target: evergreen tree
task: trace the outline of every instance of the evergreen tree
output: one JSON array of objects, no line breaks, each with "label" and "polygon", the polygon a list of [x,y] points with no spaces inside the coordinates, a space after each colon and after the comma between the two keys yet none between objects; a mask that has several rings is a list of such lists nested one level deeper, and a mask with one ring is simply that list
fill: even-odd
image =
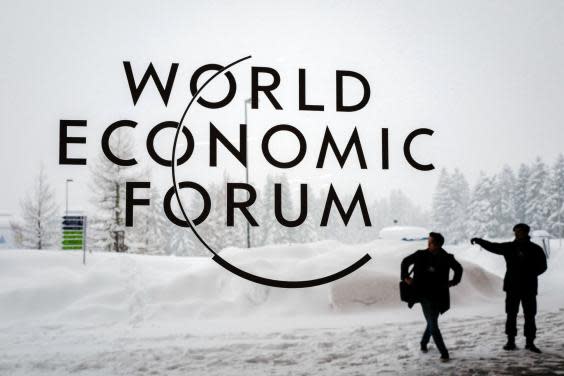
[{"label": "evergreen tree", "polygon": [[452,226],[455,220],[456,210],[455,203],[452,197],[453,190],[451,177],[446,169],[442,169],[439,178],[433,197],[432,210],[433,228],[437,231],[442,232],[446,239],[451,238]]},{"label": "evergreen tree", "polygon": [[391,190],[384,206],[386,210],[386,216],[385,221],[386,225],[390,224],[407,225],[417,225],[426,226],[428,225],[427,214],[422,211],[420,207],[413,203],[413,201],[402,191],[398,189]]},{"label": "evergreen tree", "polygon": [[393,221],[397,221],[398,224],[403,225],[412,224],[411,219],[413,206],[411,202],[407,197],[402,191],[398,189],[390,190],[389,199],[388,197],[389,205],[389,211],[392,217],[393,217]]},{"label": "evergreen tree", "polygon": [[563,237],[564,231],[564,155],[560,153],[553,167],[550,178],[550,183],[547,201],[549,214],[548,223],[549,231],[561,238]]},{"label": "evergreen tree", "polygon": [[320,241],[320,228],[318,220],[318,216],[316,214],[316,209],[319,200],[314,191],[308,187],[308,215],[304,224],[305,228],[302,235],[301,234],[303,243]]},{"label": "evergreen tree", "polygon": [[[231,246],[243,248],[247,248],[247,225],[248,221],[244,214],[238,209],[234,209],[234,222],[233,226],[227,226],[227,216],[224,223],[226,227],[227,234],[229,241],[225,246]],[[238,189],[234,193],[234,198],[235,202],[245,202],[249,200],[249,194],[246,190]],[[257,192],[257,198],[253,204],[247,208],[248,211],[258,224],[256,205],[259,192]],[[249,233],[252,228],[259,226],[253,226],[249,222]],[[250,244],[253,248],[252,236],[250,234]],[[225,180],[225,186],[227,186],[227,180]]]},{"label": "evergreen tree", "polygon": [[538,156],[533,164],[532,164],[528,181],[526,199],[526,216],[529,222],[528,223],[532,229],[545,229],[546,227],[549,215],[546,204],[548,197],[548,173],[546,165]]},{"label": "evergreen tree", "polygon": [[[189,227],[185,227],[179,226],[169,221],[167,231],[167,235],[166,250],[167,254],[179,256],[211,256],[211,254],[197,238]],[[201,229],[197,225],[196,230],[200,233]]]},{"label": "evergreen tree", "polygon": [[226,225],[226,189],[221,184],[213,183],[208,186],[207,190],[211,199],[211,208],[208,216],[198,227],[198,231],[206,241],[216,252],[220,252],[224,248],[227,236]]},{"label": "evergreen tree", "polygon": [[[317,240],[317,236],[316,227],[319,225],[315,223],[314,218],[312,211],[312,207],[313,193],[309,185],[307,187],[307,203],[308,207],[307,214],[305,221],[300,225],[294,229],[293,240],[297,243],[306,243],[313,242]],[[299,199],[297,202],[299,203]]]},{"label": "evergreen tree", "polygon": [[[238,210],[234,210],[234,226],[227,226],[227,188],[228,176],[225,174],[219,183],[212,183],[207,190],[211,199],[211,207],[209,215],[198,227],[198,231],[213,249],[218,252],[227,247],[246,247],[246,219],[242,213]],[[235,196],[236,201],[246,201],[246,192],[237,192]],[[252,214],[252,206],[248,209]]]},{"label": "evergreen tree", "polygon": [[375,235],[378,234],[381,229],[387,226],[393,225],[393,219],[390,213],[389,204],[389,200],[382,198],[377,198],[371,203],[370,210],[374,233]]},{"label": "evergreen tree", "polygon": [[464,241],[468,238],[468,223],[469,213],[468,215],[470,196],[470,190],[468,182],[460,170],[456,169],[450,177],[450,183],[448,186],[448,199],[451,201],[448,206],[452,209],[452,219],[450,224],[447,228],[448,237],[447,240],[456,243]]},{"label": "evergreen tree", "polygon": [[[345,224],[334,205],[330,215],[333,217],[333,223],[329,222],[334,233],[333,238],[345,243],[360,243],[366,241],[371,233],[373,233],[372,227],[366,227],[358,206],[355,209],[355,211],[349,220],[348,224]],[[353,192],[347,192],[343,194],[337,191],[340,200],[345,210],[347,210],[352,201],[354,196]]]},{"label": "evergreen tree", "polygon": [[[126,181],[138,180],[142,173],[135,166],[120,166],[107,159],[105,155],[101,153],[91,169],[92,181],[92,202],[96,210],[90,223],[89,240],[90,248],[100,251],[116,251],[117,245],[115,239],[115,232],[123,232],[125,245],[129,247],[134,239],[132,227],[125,227],[125,189]],[[114,155],[122,159],[130,159],[133,154],[133,142],[120,129],[113,133],[108,144]]]},{"label": "evergreen tree", "polygon": [[494,187],[492,179],[487,177],[483,172],[480,175],[472,193],[469,209],[470,214],[469,223],[470,232],[475,236],[484,237],[494,237],[496,234],[497,225],[495,217],[494,206],[492,202],[492,198]]},{"label": "evergreen tree", "polygon": [[517,179],[516,179],[514,207],[515,207],[515,216],[516,222],[528,223],[529,219],[527,215],[527,201],[529,186],[529,180],[531,172],[530,168],[525,164],[521,164],[518,171]]},{"label": "evergreen tree", "polygon": [[[281,206],[281,212],[284,218],[291,220],[295,219],[299,215],[295,211],[293,203],[290,184],[285,174],[279,174],[275,181],[281,185],[281,194],[279,199]],[[273,208],[273,215],[271,219],[275,223],[272,240],[275,244],[288,244],[293,243],[292,229],[284,226],[278,222],[274,214],[274,201],[272,202]]]},{"label": "evergreen tree", "polygon": [[321,220],[326,198],[327,198],[328,189],[322,187],[318,192],[314,192],[308,204],[309,205],[308,214],[311,218],[315,235],[316,240],[324,240],[332,238],[330,230],[328,226],[320,227]]},{"label": "evergreen tree", "polygon": [[[176,224],[170,221],[166,217],[166,230],[165,232],[167,237],[165,250],[167,254],[178,256],[211,256],[211,254],[197,238],[190,227],[184,227]],[[203,202],[199,195],[190,191],[186,191],[183,196],[183,202],[186,202],[184,208],[188,217],[194,219],[202,212]],[[171,210],[178,219],[185,220],[180,210],[175,197],[171,201]],[[202,232],[201,226],[195,226],[198,233]]]},{"label": "evergreen tree", "polygon": [[149,193],[150,206],[140,206],[135,208],[136,211],[134,217],[131,245],[132,244],[131,252],[145,254],[167,254],[167,240],[169,237],[169,224],[172,225],[165,216],[164,212],[162,199],[157,189],[152,188]]},{"label": "evergreen tree", "polygon": [[252,234],[252,242],[253,246],[262,246],[268,244],[272,244],[274,235],[273,230],[275,226],[274,207],[274,178],[268,173],[263,189],[257,193],[257,200],[256,204],[257,210],[257,216],[256,218],[259,225],[260,226],[251,228]]},{"label": "evergreen tree", "polygon": [[[365,231],[371,231],[371,227],[367,229],[360,214],[358,204],[355,211],[349,220],[348,224],[345,224],[334,202],[332,205],[329,217],[326,226],[320,227],[321,220],[327,201],[329,189],[328,188],[321,191],[316,221],[322,235],[319,239],[336,240],[345,243],[351,243],[362,242]],[[345,211],[347,210],[353,199],[353,192],[342,192],[334,187],[340,201]]]},{"label": "evergreen tree", "polygon": [[516,198],[516,184],[517,180],[513,171],[509,166],[505,165],[502,170],[497,176],[496,181],[497,183],[494,192],[494,200],[496,201],[495,212],[496,220],[499,225],[499,227],[496,232],[497,236],[502,237],[509,236],[512,232],[512,228],[517,221],[516,208],[517,199]]},{"label": "evergreen tree", "polygon": [[31,249],[39,249],[58,248],[58,244],[61,218],[58,214],[58,209],[53,188],[48,182],[44,167],[41,166],[32,190],[21,203],[22,216],[20,220],[11,225],[16,230],[18,246]]}]

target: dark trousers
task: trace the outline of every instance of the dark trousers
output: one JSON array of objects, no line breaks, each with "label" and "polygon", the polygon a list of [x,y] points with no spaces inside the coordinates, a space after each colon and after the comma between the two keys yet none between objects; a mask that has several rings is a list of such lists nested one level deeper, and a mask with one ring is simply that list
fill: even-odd
[{"label": "dark trousers", "polygon": [[536,330],[535,317],[537,310],[536,294],[532,293],[525,293],[517,291],[508,291],[506,297],[506,305],[505,303],[507,317],[506,324],[506,334],[510,337],[515,337],[517,334],[517,317],[521,303],[523,307],[524,319],[524,334],[528,341],[534,340],[536,336]]},{"label": "dark trousers", "polygon": [[435,304],[427,299],[421,299],[421,305],[427,324],[427,325],[422,337],[421,342],[422,345],[427,345],[429,341],[431,336],[432,336],[434,342],[441,354],[442,355],[448,355],[448,351],[444,343],[438,324],[438,318],[440,313],[438,309]]}]

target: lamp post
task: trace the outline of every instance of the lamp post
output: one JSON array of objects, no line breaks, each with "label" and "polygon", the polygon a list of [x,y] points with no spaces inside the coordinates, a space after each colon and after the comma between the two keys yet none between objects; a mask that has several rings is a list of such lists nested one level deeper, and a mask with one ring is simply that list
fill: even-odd
[{"label": "lamp post", "polygon": [[68,210],[69,204],[68,206],[69,201],[68,196],[68,183],[73,182],[73,179],[66,179],[65,186],[65,203],[66,201],[65,209],[65,215],[68,216]]},{"label": "lamp post", "polygon": [[[246,153],[246,162],[245,181],[248,186],[249,183],[249,167],[248,146],[247,144]],[[246,225],[246,230],[247,248],[250,248],[251,246],[250,228],[250,224],[247,220]],[[247,105],[251,103],[251,98],[247,98],[244,103],[245,123],[246,127],[248,124],[247,125],[248,116]],[[250,192],[248,198],[250,199]]]}]

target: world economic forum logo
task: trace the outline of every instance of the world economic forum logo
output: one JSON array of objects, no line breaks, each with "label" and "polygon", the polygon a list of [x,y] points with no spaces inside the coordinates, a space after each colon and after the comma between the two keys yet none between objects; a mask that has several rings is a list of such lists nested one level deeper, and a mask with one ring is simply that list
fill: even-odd
[{"label": "world economic forum logo", "polygon": [[[368,253],[356,260],[351,260],[349,266],[322,277],[303,280],[288,280],[272,279],[246,271],[232,264],[222,257],[198,231],[198,227],[210,213],[211,199],[206,190],[197,182],[184,180],[180,181],[178,168],[189,160],[194,150],[194,139],[188,123],[196,105],[211,110],[219,110],[227,106],[234,98],[237,90],[237,82],[231,68],[250,62],[251,56],[246,56],[226,65],[206,64],[196,70],[190,79],[190,91],[192,95],[178,121],[168,121],[160,123],[151,130],[147,139],[147,150],[152,159],[160,165],[170,167],[173,185],[163,197],[164,212],[172,224],[189,229],[207,250],[213,255],[212,260],[227,270],[247,280],[269,286],[285,288],[303,288],[321,285],[337,280],[356,271],[371,259]],[[299,129],[289,124],[278,124],[271,127],[262,138],[261,149],[265,160],[275,168],[288,169],[298,166],[304,158],[307,148],[306,138]],[[345,113],[353,113],[365,107],[370,98],[370,86],[368,80],[360,73],[350,70],[336,70],[335,111]],[[257,109],[259,94],[263,95],[277,111],[283,110],[273,91],[280,85],[280,74],[273,68],[261,66],[251,66],[251,109]],[[253,186],[248,183],[227,183],[227,226],[233,226],[233,212],[238,209],[252,226],[259,226],[248,209],[256,201],[257,193]],[[332,184],[329,188],[320,226],[327,226],[331,208],[335,207],[346,226],[357,206],[361,214],[365,225],[370,226],[370,217],[360,183],[346,211]],[[354,147],[362,170],[367,168],[361,141],[355,127],[343,152],[339,148],[328,127],[323,137],[316,168],[322,168],[329,148],[342,168]],[[123,63],[134,106],[151,76],[166,106],[169,99],[178,64],[172,64],[166,84],[162,84],[151,62],[141,81],[136,85],[130,62]],[[236,148],[210,121],[210,166],[217,166],[217,143],[221,143],[243,166],[247,167],[247,149],[246,124],[240,124],[240,145]],[[60,120],[59,164],[86,165],[86,158],[69,158],[67,144],[87,143],[84,137],[72,137],[68,135],[69,127],[86,126],[86,120]],[[132,166],[138,162],[134,159],[123,159],[112,153],[109,141],[111,134],[118,129],[124,127],[136,128],[137,122],[129,120],[119,120],[108,126],[102,137],[101,144],[103,152],[110,161],[121,166]],[[285,131],[296,140],[298,147],[297,155],[290,160],[281,161],[271,153],[271,140],[274,135]],[[408,134],[403,143],[403,152],[405,159],[412,168],[422,171],[434,170],[434,165],[416,160],[411,152],[412,140],[421,135],[433,135],[433,130],[419,127]],[[132,182],[126,182],[126,226],[133,226],[133,207],[137,205],[149,205],[149,200],[133,198],[135,189],[150,187],[150,182]],[[300,226],[304,221],[307,214],[307,184],[301,184],[301,212],[297,219],[291,220],[284,218],[277,202],[276,219],[281,225],[289,228]],[[165,128],[175,128],[170,160],[159,155],[155,150],[154,141],[157,134]],[[324,111],[324,105],[307,104],[305,69],[299,69],[298,92],[299,111]],[[190,189],[199,194],[203,202],[202,212],[192,220],[188,214],[189,203],[183,202],[180,191],[184,189]],[[353,104],[344,104],[343,83],[344,79],[355,80],[362,86],[362,97]],[[227,79],[228,88],[221,100],[211,100],[205,97],[206,90],[219,76]],[[389,150],[388,128],[382,128],[382,152],[381,169],[389,169]],[[178,148],[181,133],[186,140],[186,150],[180,155]],[[248,198],[244,201],[236,201],[235,191],[245,191]],[[173,200],[177,201],[182,217],[178,218],[172,209]],[[271,84],[259,84],[261,76],[270,76]],[[208,72],[214,72],[200,86],[198,80]],[[276,195],[280,196],[280,187],[276,186]]]}]

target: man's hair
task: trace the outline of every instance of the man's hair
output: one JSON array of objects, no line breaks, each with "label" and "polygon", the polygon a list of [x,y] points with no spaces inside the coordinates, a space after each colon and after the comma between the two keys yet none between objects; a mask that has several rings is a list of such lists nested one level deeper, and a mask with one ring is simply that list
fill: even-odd
[{"label": "man's hair", "polygon": [[514,226],[513,229],[514,232],[520,229],[526,232],[527,233],[529,233],[530,229],[530,228],[527,224],[523,223],[519,223]]},{"label": "man's hair", "polygon": [[439,233],[435,232],[431,232],[430,234],[429,232],[429,237],[433,239],[433,242],[439,246],[440,248],[444,243],[444,237]]}]

